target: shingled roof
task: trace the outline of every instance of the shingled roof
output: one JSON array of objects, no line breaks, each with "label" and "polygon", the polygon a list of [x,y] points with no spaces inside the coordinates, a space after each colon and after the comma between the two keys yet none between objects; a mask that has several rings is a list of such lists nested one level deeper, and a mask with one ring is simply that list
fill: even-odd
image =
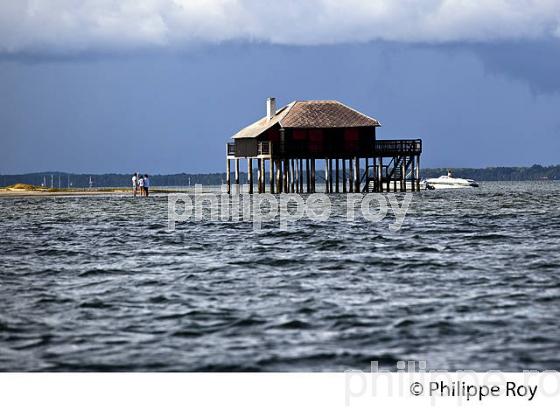
[{"label": "shingled roof", "polygon": [[295,101],[278,110],[275,115],[271,118],[264,117],[235,134],[232,138],[252,138],[256,137],[274,125],[278,123],[284,128],[342,128],[365,127],[376,127],[381,125],[377,120],[353,109],[337,101],[331,100],[312,100],[310,101]]}]

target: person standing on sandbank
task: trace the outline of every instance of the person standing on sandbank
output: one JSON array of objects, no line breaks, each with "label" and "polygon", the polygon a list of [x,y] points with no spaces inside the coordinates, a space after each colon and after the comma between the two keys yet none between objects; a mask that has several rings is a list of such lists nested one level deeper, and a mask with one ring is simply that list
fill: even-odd
[{"label": "person standing on sandbank", "polygon": [[149,177],[146,173],[143,178],[144,192],[146,197],[150,196],[149,195],[149,191],[150,183]]},{"label": "person standing on sandbank", "polygon": [[144,196],[144,180],[142,175],[140,174],[138,177],[138,183],[140,191],[140,195],[143,196]]},{"label": "person standing on sandbank", "polygon": [[138,173],[134,173],[132,177],[132,182],[133,196],[135,197],[137,196],[138,184]]}]

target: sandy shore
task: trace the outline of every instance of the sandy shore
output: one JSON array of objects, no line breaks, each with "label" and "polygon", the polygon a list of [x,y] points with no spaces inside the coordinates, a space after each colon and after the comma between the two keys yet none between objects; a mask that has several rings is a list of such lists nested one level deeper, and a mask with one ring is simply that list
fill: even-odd
[{"label": "sandy shore", "polygon": [[[128,189],[96,189],[92,190],[84,189],[57,190],[53,191],[49,190],[36,190],[14,189],[10,189],[0,188],[0,198],[5,197],[42,197],[65,196],[119,196],[128,195],[132,196],[132,191]],[[160,190],[157,189],[150,191],[150,194],[166,194],[179,192],[186,193],[191,191],[183,190]]]}]

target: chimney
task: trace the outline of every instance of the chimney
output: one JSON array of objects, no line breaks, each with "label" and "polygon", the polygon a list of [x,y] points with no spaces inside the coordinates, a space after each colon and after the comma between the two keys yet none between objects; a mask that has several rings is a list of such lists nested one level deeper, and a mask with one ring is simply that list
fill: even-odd
[{"label": "chimney", "polygon": [[269,97],[267,100],[267,118],[270,119],[276,114],[276,101],[274,97]]}]

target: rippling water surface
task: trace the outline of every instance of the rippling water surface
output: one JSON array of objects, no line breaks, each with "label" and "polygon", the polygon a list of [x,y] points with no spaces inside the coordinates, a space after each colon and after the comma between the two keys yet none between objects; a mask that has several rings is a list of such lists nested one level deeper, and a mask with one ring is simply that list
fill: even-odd
[{"label": "rippling water surface", "polygon": [[376,224],[346,220],[345,196],[332,194],[333,216],[324,224],[305,220],[283,231],[271,224],[255,233],[249,223],[194,221],[179,224],[176,231],[167,231],[167,196],[155,196],[145,199],[124,196],[29,198],[0,198],[0,370],[103,371],[313,371],[367,369],[373,359],[393,370],[397,360],[426,360],[429,368],[489,370],[560,369],[560,183],[485,183],[481,189],[417,192],[402,229],[394,234],[387,229],[392,217]]}]

